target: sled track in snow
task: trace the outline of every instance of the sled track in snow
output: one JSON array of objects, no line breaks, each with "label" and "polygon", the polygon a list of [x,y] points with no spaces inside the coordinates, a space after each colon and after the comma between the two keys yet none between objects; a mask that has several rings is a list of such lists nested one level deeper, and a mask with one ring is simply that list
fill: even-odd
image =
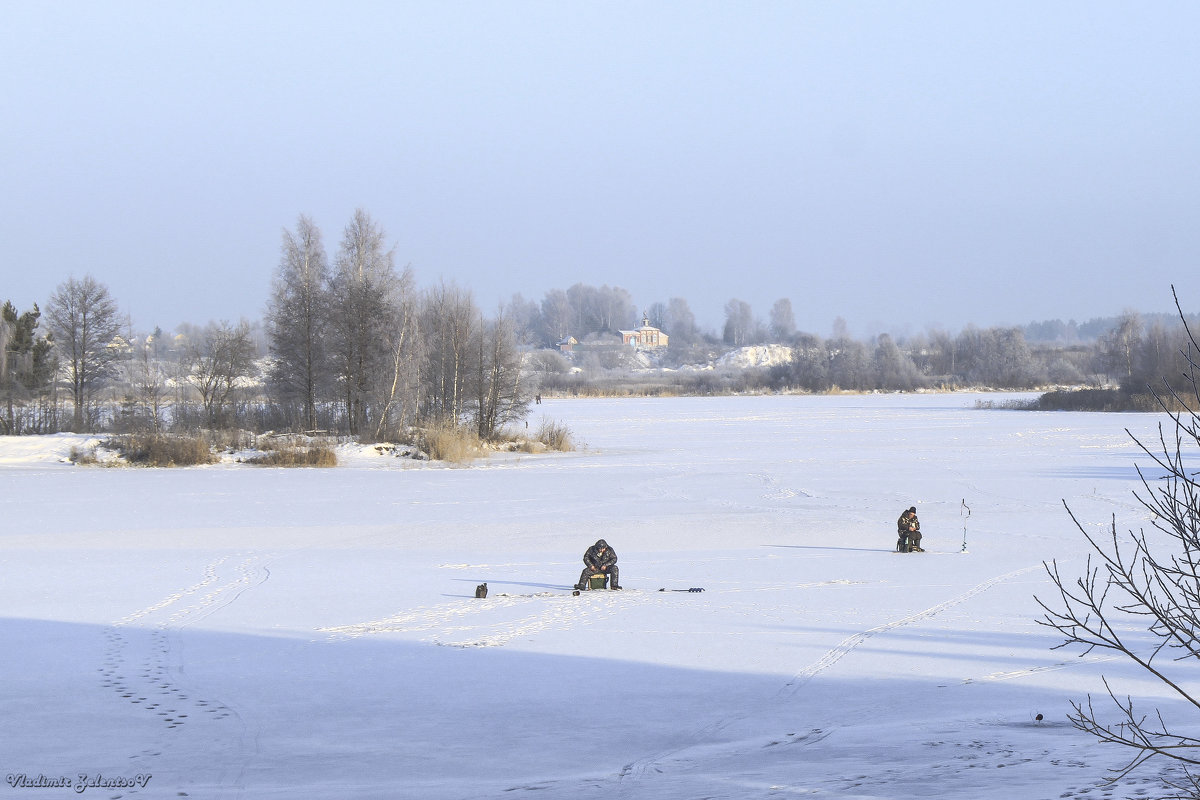
[{"label": "sled track in snow", "polygon": [[1049,665],[1039,666],[1026,669],[1005,671],[992,673],[978,678],[966,678],[961,682],[965,684],[1006,681],[1043,673],[1078,667],[1082,664],[1086,665],[1121,660],[1121,656],[1111,655],[1087,655]]},{"label": "sled track in snow", "polygon": [[[796,674],[781,687],[772,700],[772,704],[793,697],[812,679],[832,666],[872,637],[927,619],[964,602],[999,584],[1024,574],[1042,569],[1043,565],[1039,564],[1006,573],[983,582],[963,593],[926,609],[882,625],[877,626],[845,638],[819,659]],[[659,753],[626,765],[617,776],[618,786],[633,791],[634,784],[651,771],[662,772],[658,765],[665,760],[701,745],[705,739],[736,722],[753,716],[757,711],[751,710],[718,720],[699,729],[691,736],[692,743]],[[828,731],[814,730],[806,738],[808,742],[819,741],[829,735]]]},{"label": "sled track in snow", "polygon": [[838,644],[817,661],[793,677],[780,691],[777,696],[783,698],[792,696],[810,680],[839,661],[846,655],[872,637],[931,617],[943,611],[958,605],[998,584],[1027,573],[1045,568],[1040,564],[1021,569],[990,579],[955,597],[909,616],[875,627],[848,637]]},{"label": "sled track in snow", "polygon": [[794,489],[783,485],[775,475],[760,473],[748,473],[747,477],[754,478],[763,484],[764,490],[763,499],[772,500],[789,500],[799,496],[806,498],[815,497],[812,493],[803,489]]},{"label": "sled track in snow", "polygon": [[205,565],[200,580],[163,598],[158,602],[116,620],[105,629],[105,659],[100,669],[101,685],[125,701],[157,719],[162,724],[161,734],[146,748],[130,758],[144,762],[151,772],[153,760],[182,740],[188,748],[202,747],[221,757],[212,759],[214,766],[222,772],[212,781],[224,791],[230,788],[239,797],[241,776],[250,757],[245,748],[246,726],[236,710],[213,698],[196,697],[180,680],[185,671],[178,639],[183,628],[212,614],[237,600],[245,591],[268,580],[270,573],[257,556],[245,556],[231,564],[237,556],[225,556]]},{"label": "sled track in snow", "polygon": [[[535,635],[547,630],[564,630],[614,614],[645,597],[645,593],[633,589],[620,592],[586,592],[579,596],[556,592],[541,592],[530,594],[497,594],[484,599],[466,599],[437,606],[418,608],[380,620],[317,629],[341,639],[383,634],[427,633],[423,639],[437,645],[463,648],[503,646],[514,639]],[[532,612],[515,618],[505,612],[532,607]]]}]

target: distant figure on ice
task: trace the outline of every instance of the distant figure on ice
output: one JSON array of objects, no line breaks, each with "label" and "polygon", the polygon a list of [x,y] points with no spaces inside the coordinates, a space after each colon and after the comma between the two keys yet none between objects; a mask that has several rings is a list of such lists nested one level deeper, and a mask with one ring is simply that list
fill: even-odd
[{"label": "distant figure on ice", "polygon": [[585,551],[583,558],[585,565],[579,581],[574,588],[578,590],[588,590],[590,586],[590,579],[593,575],[600,574],[605,575],[609,589],[616,590],[622,589],[618,584],[619,569],[616,564],[617,560],[617,555],[604,539],[600,539]]},{"label": "distant figure on ice", "polygon": [[897,550],[901,552],[925,552],[920,545],[922,537],[920,530],[920,524],[916,514],[916,508],[914,506],[907,509],[902,513],[897,522],[898,533]]}]

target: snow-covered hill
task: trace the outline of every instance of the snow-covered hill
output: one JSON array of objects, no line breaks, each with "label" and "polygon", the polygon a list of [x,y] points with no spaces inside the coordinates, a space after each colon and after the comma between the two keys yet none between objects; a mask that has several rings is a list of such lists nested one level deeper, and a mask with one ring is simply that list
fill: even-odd
[{"label": "snow-covered hill", "polygon": [[717,362],[717,366],[743,369],[757,367],[769,367],[787,363],[791,360],[792,348],[781,344],[767,344],[742,347],[731,351],[720,357]]}]

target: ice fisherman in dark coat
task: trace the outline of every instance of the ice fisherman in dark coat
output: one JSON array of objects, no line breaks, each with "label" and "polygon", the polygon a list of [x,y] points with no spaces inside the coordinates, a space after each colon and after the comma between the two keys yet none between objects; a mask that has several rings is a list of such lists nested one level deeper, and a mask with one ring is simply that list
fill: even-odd
[{"label": "ice fisherman in dark coat", "polygon": [[920,531],[920,524],[916,514],[915,506],[905,510],[897,521],[898,535],[897,549],[901,552],[925,552],[921,545],[922,535]]},{"label": "ice fisherman in dark coat", "polygon": [[594,574],[602,573],[608,576],[608,589],[617,590],[621,589],[618,579],[617,555],[604,539],[600,539],[593,545],[587,549],[583,557],[585,567],[582,572],[579,583],[574,587],[578,590],[585,590],[589,588],[589,579]]}]

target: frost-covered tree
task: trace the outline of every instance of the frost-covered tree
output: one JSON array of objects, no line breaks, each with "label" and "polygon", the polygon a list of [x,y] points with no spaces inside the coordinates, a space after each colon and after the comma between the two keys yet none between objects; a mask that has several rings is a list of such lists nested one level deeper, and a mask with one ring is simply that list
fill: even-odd
[{"label": "frost-covered tree", "polygon": [[507,423],[522,419],[528,409],[528,393],[522,382],[522,359],[515,327],[502,307],[493,320],[479,319],[474,373],[474,391],[470,411],[474,418],[478,436],[484,440],[493,439]]},{"label": "frost-covered tree", "polygon": [[818,335],[801,333],[794,337],[792,349],[792,369],[796,385],[811,391],[826,391],[831,387],[829,374],[830,360],[829,350]]},{"label": "frost-covered tree", "polygon": [[235,326],[225,322],[210,324],[200,338],[191,342],[185,354],[186,379],[200,394],[207,425],[213,428],[227,426],[232,422],[227,415],[227,408],[234,397],[235,391],[244,380],[253,376],[255,368],[255,349],[248,322],[243,320]]},{"label": "frost-covered tree", "polygon": [[1045,368],[1035,361],[1020,328],[996,328],[980,329],[969,325],[958,334],[951,349],[953,374],[976,384],[1012,388],[1028,388],[1045,379]]},{"label": "frost-covered tree", "polygon": [[769,333],[774,342],[787,342],[796,334],[796,324],[791,301],[787,298],[781,298],[774,303],[770,312]]},{"label": "frost-covered tree", "polygon": [[166,424],[166,404],[168,371],[156,355],[155,341],[162,336],[159,330],[157,336],[153,335],[148,336],[135,351],[134,356],[127,365],[128,382],[136,404],[138,416],[146,428],[155,434],[159,434]]},{"label": "frost-covered tree", "polygon": [[113,376],[115,364],[121,354],[114,342],[120,328],[117,306],[106,287],[88,274],[81,279],[72,277],[58,286],[47,305],[46,318],[53,337],[58,362],[70,386],[73,404],[72,428],[79,433],[94,428],[93,402],[96,392]]},{"label": "frost-covered tree", "polygon": [[910,357],[902,351],[889,334],[881,334],[877,339],[874,362],[876,389],[909,391],[920,384],[920,376]]},{"label": "frost-covered tree", "polygon": [[570,334],[581,340],[594,333],[613,333],[624,328],[632,327],[637,317],[637,311],[629,292],[621,287],[600,286],[596,287],[580,283],[572,286],[565,291],[571,312]]},{"label": "frost-covered tree", "polygon": [[797,388],[815,392],[828,390],[830,386],[829,375],[830,353],[825,344],[818,336],[806,333],[799,333],[793,336],[789,362],[770,368],[771,384],[777,388]]},{"label": "frost-covered tree", "polygon": [[470,292],[443,281],[425,294],[422,304],[420,329],[424,343],[425,365],[422,370],[422,382],[424,386],[424,416],[446,424],[455,425],[461,424],[469,395],[468,383],[476,353],[472,345],[476,336],[479,314]]},{"label": "frost-covered tree", "polygon": [[395,373],[394,351],[390,343],[405,290],[403,282],[395,271],[393,250],[386,246],[384,232],[365,210],[359,209],[345,229],[336,259],[331,284],[331,308],[329,346],[335,375],[348,429],[352,435],[368,434],[378,427],[380,408],[374,405]]},{"label": "frost-covered tree", "polygon": [[948,333],[940,329],[931,331],[927,337],[927,351],[926,362],[928,371],[931,375],[951,378],[955,375],[957,364],[956,340]]},{"label": "frost-covered tree", "polygon": [[380,331],[382,342],[390,360],[390,370],[375,387],[372,402],[375,440],[381,440],[400,430],[414,419],[418,411],[420,393],[419,374],[423,351],[419,333],[419,303],[415,289],[415,281],[411,269],[406,268],[395,277],[391,296],[390,311]]},{"label": "frost-covered tree", "polygon": [[1011,388],[1025,388],[1034,386],[1043,378],[1044,372],[1035,361],[1020,328],[990,328],[985,331],[981,341],[982,347],[979,355],[977,379],[987,384]]},{"label": "frost-covered tree", "polygon": [[540,305],[542,328],[545,343],[551,345],[572,334],[572,308],[566,292],[560,289],[554,289],[546,293]]},{"label": "frost-covered tree", "polygon": [[296,407],[299,414],[297,422],[303,429],[312,430],[317,427],[316,412],[318,400],[329,391],[330,370],[327,352],[327,337],[330,327],[330,273],[320,231],[310,218],[301,215],[294,231],[283,230],[280,261],[275,274],[266,319],[271,359],[267,379],[273,392],[285,406]]},{"label": "frost-covered tree", "polygon": [[857,391],[867,390],[873,388],[874,374],[872,359],[863,343],[852,339],[833,339],[826,342],[828,365],[827,375],[831,386]]},{"label": "frost-covered tree", "polygon": [[1159,321],[1154,321],[1146,326],[1133,351],[1132,372],[1123,383],[1124,388],[1132,392],[1144,392],[1148,387],[1157,383],[1162,376],[1177,376],[1186,372],[1187,366],[1184,358],[1187,342],[1185,326],[1168,326]]},{"label": "frost-covered tree", "polygon": [[723,336],[724,342],[735,347],[740,347],[751,343],[755,324],[751,306],[745,301],[734,298],[727,302],[725,308],[725,320]]},{"label": "frost-covered tree", "polygon": [[1102,360],[1108,373],[1119,380],[1126,381],[1133,376],[1135,356],[1141,341],[1143,325],[1140,316],[1136,312],[1126,311],[1113,328],[1100,338],[1099,345]]},{"label": "frost-covered tree", "polygon": [[693,314],[686,299],[681,297],[673,297],[668,300],[662,319],[662,323],[659,327],[669,335],[669,343],[671,347],[676,349],[694,344],[700,340],[701,336]]},{"label": "frost-covered tree", "polygon": [[[507,306],[506,315],[510,321],[515,335],[520,342],[530,344],[538,340],[542,327],[541,311],[538,303],[532,300],[527,300],[521,293],[515,293]],[[557,340],[546,342],[546,344],[554,344]]]},{"label": "frost-covered tree", "polygon": [[597,295],[597,305],[594,311],[598,331],[615,331],[634,327],[641,318],[630,294],[625,288],[603,285]]}]

